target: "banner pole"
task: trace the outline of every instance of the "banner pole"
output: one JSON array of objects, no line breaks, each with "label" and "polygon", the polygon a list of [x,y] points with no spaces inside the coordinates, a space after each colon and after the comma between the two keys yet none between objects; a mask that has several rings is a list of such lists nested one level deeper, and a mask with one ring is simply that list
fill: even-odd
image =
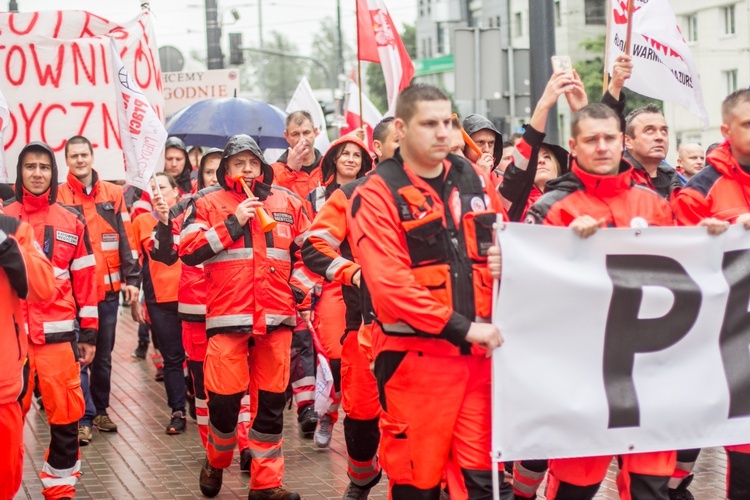
[{"label": "banner pole", "polygon": [[359,7],[360,2],[358,0],[355,2],[356,8],[357,30],[357,64],[358,80],[359,106],[359,114],[360,128],[364,127],[363,117],[362,86],[361,61],[360,54],[360,46],[361,42],[360,35],[360,25],[359,18],[360,14]]},{"label": "banner pole", "polygon": [[628,9],[627,14],[628,18],[627,25],[627,31],[625,47],[625,54],[630,56],[631,52],[632,30],[633,21],[634,5],[634,0],[628,0]]},{"label": "banner pole", "polygon": [[607,69],[611,38],[611,29],[612,7],[611,0],[607,0],[607,11],[606,29],[604,53],[603,78],[603,85],[602,96],[607,92],[609,81],[609,74]]}]

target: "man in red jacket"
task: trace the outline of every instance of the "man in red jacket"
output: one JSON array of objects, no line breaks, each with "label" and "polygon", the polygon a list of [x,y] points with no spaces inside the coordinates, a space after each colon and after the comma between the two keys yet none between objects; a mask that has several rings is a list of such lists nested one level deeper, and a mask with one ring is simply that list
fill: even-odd
[{"label": "man in red jacket", "polygon": [[18,399],[23,394],[25,380],[23,372],[28,350],[28,338],[22,312],[21,300],[32,302],[43,302],[51,298],[54,292],[54,276],[51,264],[42,253],[34,238],[33,230],[26,222],[0,214],[0,302],[3,306],[0,310],[0,365],[3,369],[0,375],[0,469],[4,477],[0,484],[0,499],[12,499],[20,488],[23,468],[23,419]]},{"label": "man in red jacket", "polygon": [[489,187],[489,180],[466,160],[448,153],[452,111],[448,97],[434,86],[415,84],[400,92],[394,122],[401,146],[394,157],[381,163],[353,193],[349,216],[351,235],[362,268],[361,288],[371,295],[375,319],[372,329],[372,350],[375,357],[375,371],[382,409],[379,459],[388,477],[391,499],[438,499],[446,468],[450,493],[453,497],[488,498],[492,493],[492,464],[490,460],[490,351],[502,344],[500,332],[490,323],[492,284],[486,264],[486,249],[491,245],[491,228],[497,213],[504,213],[497,193]]},{"label": "man in red jacket", "polygon": [[[750,229],[750,132],[747,125],[750,121],[750,90],[743,89],[730,94],[722,104],[722,124],[721,131],[726,141],[709,153],[706,159],[706,167],[699,171],[674,198],[672,204],[677,222],[681,225],[692,226],[700,223],[703,219],[712,217],[734,224],[743,224],[746,229]],[[728,461],[727,474],[727,497],[732,499],[739,498],[750,498],[750,444],[739,444],[726,447]],[[688,478],[692,468],[692,463],[688,462],[681,475]]]},{"label": "man in red jacket", "polygon": [[[20,152],[17,169],[16,199],[4,207],[5,214],[29,223],[33,227],[36,241],[52,264],[55,276],[55,292],[52,298],[42,303],[24,303],[23,310],[29,337],[29,389],[23,399],[24,412],[28,412],[36,373],[50,427],[51,440],[40,475],[45,498],[54,499],[74,496],[77,479],[80,475],[80,456],[78,440],[78,422],[84,412],[84,400],[80,385],[80,367],[78,359],[80,350],[80,364],[88,365],[94,357],[98,324],[95,262],[84,221],[75,210],[57,203],[57,168],[53,152],[49,146],[40,142],[31,142]],[[80,325],[80,333],[76,340],[76,319]]]}]

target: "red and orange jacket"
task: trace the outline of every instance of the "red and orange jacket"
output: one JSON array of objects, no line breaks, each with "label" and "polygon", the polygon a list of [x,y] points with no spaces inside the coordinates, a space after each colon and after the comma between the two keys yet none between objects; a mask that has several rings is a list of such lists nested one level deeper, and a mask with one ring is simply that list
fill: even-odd
[{"label": "red and orange jacket", "polygon": [[53,266],[56,292],[51,299],[42,303],[24,303],[24,317],[28,326],[29,340],[35,344],[70,342],[76,339],[75,330],[75,319],[79,319],[80,327],[79,342],[95,344],[98,327],[98,314],[96,290],[96,263],[83,219],[75,210],[51,201],[55,197],[56,185],[42,195],[36,196],[22,188],[22,202],[13,201],[4,208],[5,214],[29,223],[34,229],[36,240]]},{"label": "red and orange jacket", "polygon": [[117,295],[124,284],[138,287],[140,280],[140,267],[133,237],[130,217],[124,202],[122,190],[119,186],[99,180],[97,173],[94,169],[92,187],[90,193],[86,192],[85,186],[70,172],[67,177],[67,181],[58,188],[58,198],[60,202],[71,206],[83,214],[96,260],[97,276],[96,280],[97,296],[99,302]]},{"label": "red and orange jacket", "polygon": [[[240,185],[224,174],[221,165],[217,173],[223,188],[191,200],[188,208],[180,241],[180,256],[186,264],[194,266],[203,263],[206,282],[206,327],[208,336],[220,333],[245,333],[266,334],[281,326],[292,327],[296,326],[296,311],[310,309],[310,292],[318,279],[304,268],[299,251],[303,235],[309,227],[309,221],[304,212],[302,201],[284,188],[257,183],[263,190],[257,189],[256,195],[262,202],[267,213],[277,221],[277,226],[270,232],[264,233],[257,218],[241,227],[234,215],[237,205],[247,197]],[[269,169],[265,178],[270,179],[272,175]]]},{"label": "red and orange jacket", "polygon": [[154,244],[154,232],[159,222],[153,213],[138,215],[133,224],[133,229],[137,250],[141,259],[142,266],[144,298],[147,303],[165,304],[178,302],[178,285],[180,280],[181,268],[180,262],[176,261],[170,265],[150,259],[150,250]]},{"label": "red and orange jacket", "polygon": [[304,201],[307,198],[308,194],[323,183],[320,165],[322,161],[322,154],[315,148],[315,159],[312,164],[308,166],[303,166],[297,173],[287,165],[288,151],[283,154],[276,162],[271,165],[273,172],[274,184],[285,188],[291,191]]},{"label": "red and orange jacket", "polygon": [[54,276],[50,262],[44,256],[34,238],[33,229],[26,223],[11,217],[0,215],[0,302],[4,305],[0,310],[0,395],[0,405],[16,402],[23,389],[23,369],[28,349],[28,339],[25,325],[23,321],[22,299],[31,302],[45,302],[54,295]]},{"label": "red and orange jacket", "polygon": [[[194,323],[205,323],[206,307],[206,289],[204,267],[202,263],[196,266],[186,265],[183,261],[178,288],[178,313],[181,320]],[[186,212],[190,199],[183,199],[170,209],[170,225],[158,223],[154,235],[154,239],[150,254],[153,260],[169,265],[179,261],[179,253],[180,235]],[[196,198],[204,196],[206,193],[221,190],[220,186],[202,190],[195,194]]]},{"label": "red and orange jacket", "polygon": [[569,173],[547,183],[547,192],[528,211],[525,222],[567,227],[578,217],[588,215],[598,220],[603,219],[607,227],[621,227],[670,226],[674,225],[674,218],[668,202],[654,191],[641,185],[635,176],[631,165],[623,160],[620,165],[619,173],[615,175],[598,175],[583,171],[574,160]]},{"label": "red and orange jacket", "polygon": [[672,205],[678,224],[689,226],[695,225],[705,218],[713,217],[734,223],[738,216],[750,212],[750,174],[744,170],[732,156],[729,142],[725,142],[710,153],[706,160],[707,166],[690,179],[687,183],[672,200]]},{"label": "red and orange jacket", "polygon": [[373,353],[411,350],[440,355],[485,354],[484,350],[467,342],[465,338],[472,321],[490,321],[492,281],[487,268],[487,250],[492,244],[493,225],[499,213],[507,220],[498,195],[484,175],[463,158],[451,155],[444,162],[444,192],[438,195],[429,184],[405,165],[398,152],[394,158],[383,161],[354,192],[349,213],[350,231],[363,272],[362,288],[371,296],[376,321],[372,329]]}]

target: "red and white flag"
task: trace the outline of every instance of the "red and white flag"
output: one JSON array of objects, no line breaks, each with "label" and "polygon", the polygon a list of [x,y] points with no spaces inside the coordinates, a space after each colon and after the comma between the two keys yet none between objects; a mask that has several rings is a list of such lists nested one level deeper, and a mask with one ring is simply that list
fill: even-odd
[{"label": "red and white flag", "polygon": [[[681,105],[698,117],[708,128],[708,115],[704,104],[698,71],[690,50],[682,35],[675,15],[668,0],[633,0],[635,4],[632,22],[632,32],[631,53],[633,60],[632,76],[626,81],[625,86],[638,93],[651,98],[673,102]],[[628,16],[628,0],[612,0],[610,13],[607,54],[608,54],[607,71],[611,74],[614,62],[618,56],[626,51]]]},{"label": "red and white flag", "polygon": [[165,144],[168,134],[161,121],[143,93],[122,62],[115,43],[112,37],[111,42],[112,70],[113,80],[115,84],[118,120],[121,137],[126,179],[127,183],[150,193],[150,180],[160,165],[163,170],[164,159],[163,154]]},{"label": "red and white flag", "polygon": [[10,124],[10,116],[8,104],[1,90],[0,92],[0,182],[7,183],[9,180],[7,169],[4,162],[4,155],[2,154],[4,150],[4,129]]},{"label": "red and white flag", "polygon": [[414,74],[414,67],[410,57],[400,37],[383,0],[357,0],[358,44],[358,60],[373,62],[381,64],[386,84],[389,108],[388,115],[393,115],[395,111],[395,106],[398,93],[409,85]]},{"label": "red and white flag", "polygon": [[[341,132],[341,136],[350,133],[360,127],[360,93],[358,85],[352,80],[349,80],[347,91],[345,112],[346,126],[342,127]],[[366,95],[362,94],[362,124],[365,129],[367,140],[365,141],[372,152],[372,133],[375,126],[382,120],[383,116],[373,103],[368,99]]]}]

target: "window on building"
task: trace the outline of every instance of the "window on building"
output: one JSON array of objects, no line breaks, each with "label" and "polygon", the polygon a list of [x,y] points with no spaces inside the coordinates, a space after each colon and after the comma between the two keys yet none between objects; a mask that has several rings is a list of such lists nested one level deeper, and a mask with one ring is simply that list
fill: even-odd
[{"label": "window on building", "polygon": [[422,59],[427,58],[427,43],[426,39],[422,39],[421,42],[421,47]]},{"label": "window on building", "polygon": [[561,20],[561,13],[560,0],[555,0],[554,5],[554,13],[555,25],[556,27],[560,27],[562,25]]},{"label": "window on building", "polygon": [[722,8],[723,13],[724,25],[724,34],[729,35],[736,33],[735,28],[735,5],[730,5]]},{"label": "window on building", "polygon": [[437,41],[436,53],[441,54],[446,54],[445,39],[445,31],[443,23],[436,23]]},{"label": "window on building", "polygon": [[523,36],[524,31],[523,26],[523,19],[522,12],[516,12],[514,19],[515,19],[514,34],[515,37],[519,37]]},{"label": "window on building", "polygon": [[686,17],[687,31],[687,42],[694,42],[698,41],[698,31],[697,14],[693,14]]},{"label": "window on building", "polygon": [[499,28],[500,26],[501,18],[500,16],[496,16],[495,21],[495,26]]},{"label": "window on building", "polygon": [[739,89],[738,88],[738,72],[736,68],[731,70],[723,71],[722,73],[724,77],[726,92],[727,95]]},{"label": "window on building", "polygon": [[427,14],[430,15],[431,13],[431,6],[432,2],[431,0],[427,0]]},{"label": "window on building", "polygon": [[420,0],[419,2],[419,6],[420,16],[424,16],[424,0]]},{"label": "window on building", "polygon": [[585,25],[606,25],[606,0],[585,0]]}]

